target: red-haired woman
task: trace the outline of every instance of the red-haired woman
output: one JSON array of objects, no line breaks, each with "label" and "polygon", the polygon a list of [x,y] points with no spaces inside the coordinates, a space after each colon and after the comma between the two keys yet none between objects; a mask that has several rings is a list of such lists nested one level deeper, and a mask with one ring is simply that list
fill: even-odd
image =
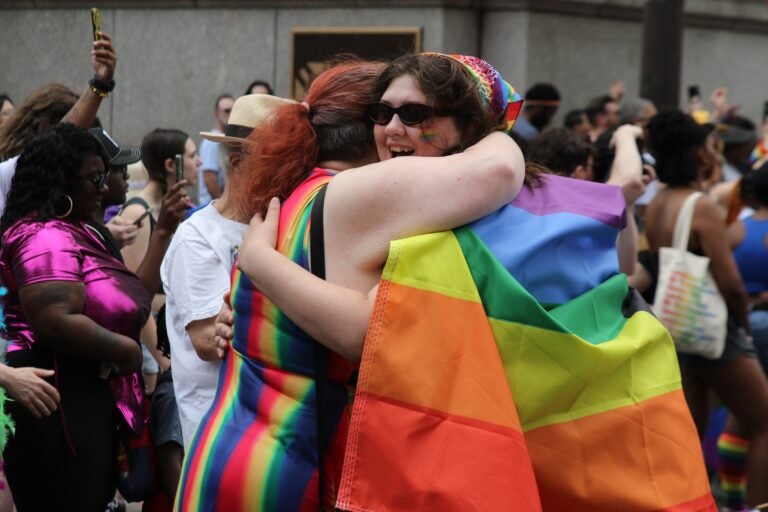
[{"label": "red-haired woman", "polygon": [[[310,213],[319,191],[337,172],[344,171],[348,191],[359,185],[378,194],[370,203],[369,218],[359,219],[369,237],[382,242],[416,233],[451,228],[488,214],[513,198],[522,186],[524,164],[518,147],[505,133],[486,135],[498,126],[500,112],[487,117],[474,83],[466,78],[459,64],[446,60],[431,71],[456,84],[447,95],[444,111],[432,97],[407,98],[410,106],[393,112],[420,131],[385,150],[414,156],[378,162],[372,124],[367,109],[380,96],[373,87],[381,65],[366,63],[346,63],[320,74],[308,90],[305,102],[282,107],[271,123],[256,128],[250,137],[254,141],[249,162],[252,185],[240,191],[255,211],[264,212],[273,196],[283,201],[279,250],[304,269],[310,268],[310,219]],[[332,509],[345,441],[346,410],[355,355],[335,345],[324,372],[317,360],[322,347],[256,289],[247,277],[234,272],[231,302],[235,312],[234,339],[224,363],[214,404],[199,426],[186,457],[176,510],[236,510],[295,511]],[[376,272],[345,284],[366,292],[379,280]],[[446,109],[463,107],[470,113],[466,123],[455,122]],[[339,247],[335,231],[326,231],[325,248]],[[330,279],[343,262],[327,260]],[[382,256],[348,254],[356,267],[362,258]],[[317,374],[326,374],[322,391],[315,385]],[[318,459],[322,451],[324,476],[319,478]],[[323,504],[319,503],[318,480],[323,482]],[[452,154],[471,144],[476,144],[464,153]],[[451,154],[443,158],[418,158]],[[355,192],[345,198],[355,202]],[[471,172],[472,180],[462,179]]]}]

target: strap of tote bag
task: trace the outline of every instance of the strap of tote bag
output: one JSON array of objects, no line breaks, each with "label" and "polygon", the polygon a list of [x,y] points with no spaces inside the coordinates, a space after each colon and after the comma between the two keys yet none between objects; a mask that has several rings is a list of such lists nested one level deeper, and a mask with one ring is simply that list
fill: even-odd
[{"label": "strap of tote bag", "polygon": [[691,228],[694,209],[697,201],[704,194],[701,192],[692,192],[685,200],[678,214],[675,226],[672,247],[683,252],[687,251]]}]

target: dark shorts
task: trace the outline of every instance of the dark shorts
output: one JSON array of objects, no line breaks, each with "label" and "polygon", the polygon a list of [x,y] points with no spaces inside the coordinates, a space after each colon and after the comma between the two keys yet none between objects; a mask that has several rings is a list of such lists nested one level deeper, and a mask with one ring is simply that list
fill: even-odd
[{"label": "dark shorts", "polygon": [[768,310],[760,309],[756,309],[751,312],[749,317],[751,333],[754,339],[755,348],[764,371],[768,374]]},{"label": "dark shorts", "polygon": [[179,415],[176,402],[171,371],[169,370],[159,375],[157,385],[151,399],[150,426],[152,436],[155,446],[159,446],[172,442],[184,447],[183,443]]},{"label": "dark shorts", "polygon": [[678,357],[680,365],[691,369],[700,368],[712,368],[732,362],[738,357],[742,355],[752,358],[757,357],[756,351],[752,342],[747,338],[745,330],[738,325],[736,321],[729,317],[727,327],[727,335],[723,352],[719,358],[715,359],[711,359],[696,355],[678,353]]}]

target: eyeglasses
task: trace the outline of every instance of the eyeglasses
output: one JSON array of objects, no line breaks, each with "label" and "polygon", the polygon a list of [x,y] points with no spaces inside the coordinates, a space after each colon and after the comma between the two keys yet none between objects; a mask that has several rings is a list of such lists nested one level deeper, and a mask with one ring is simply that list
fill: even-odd
[{"label": "eyeglasses", "polygon": [[79,178],[91,183],[100,190],[106,182],[108,176],[108,172],[106,173],[101,173],[87,177],[83,176],[79,176]]},{"label": "eyeglasses", "polygon": [[376,124],[385,125],[389,123],[395,114],[397,114],[401,122],[408,126],[412,126],[417,125],[433,117],[447,116],[452,115],[452,110],[415,103],[406,103],[396,108],[384,103],[373,103],[368,105],[366,111],[371,120]]}]

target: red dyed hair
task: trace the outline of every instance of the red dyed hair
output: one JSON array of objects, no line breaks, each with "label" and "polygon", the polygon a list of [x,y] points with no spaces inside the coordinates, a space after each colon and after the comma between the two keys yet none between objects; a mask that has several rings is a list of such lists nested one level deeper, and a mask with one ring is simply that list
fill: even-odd
[{"label": "red dyed hair", "polygon": [[264,212],[272,196],[284,201],[318,163],[327,160],[340,160],[355,161],[375,151],[372,124],[365,115],[365,106],[373,101],[373,84],[382,65],[378,63],[355,61],[337,65],[321,73],[310,85],[305,98],[309,111],[301,104],[284,105],[277,110],[270,121],[254,128],[249,138],[248,154],[241,166],[242,185],[235,190],[241,204],[247,205],[252,212]]}]

